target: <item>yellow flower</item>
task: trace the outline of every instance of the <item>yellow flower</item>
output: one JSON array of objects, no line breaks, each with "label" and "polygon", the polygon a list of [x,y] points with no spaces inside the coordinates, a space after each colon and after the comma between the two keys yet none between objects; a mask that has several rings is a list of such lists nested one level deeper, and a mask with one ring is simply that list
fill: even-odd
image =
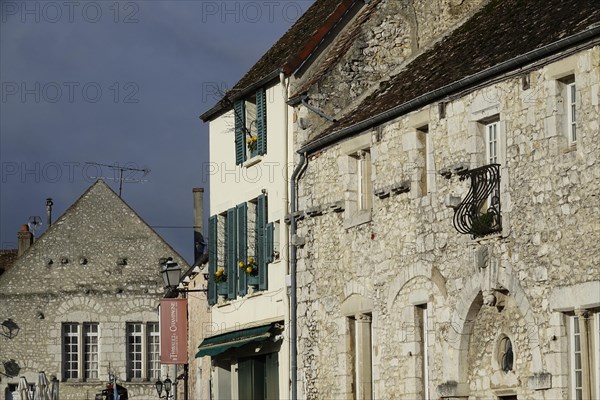
[{"label": "yellow flower", "polygon": [[244,266],[244,262],[243,261],[239,261],[238,265],[239,265],[240,268],[243,268]]},{"label": "yellow flower", "polygon": [[249,267],[246,268],[246,272],[248,273],[252,273],[253,272],[253,268],[249,266]]},{"label": "yellow flower", "polygon": [[247,144],[250,144],[252,141],[251,137],[250,139],[249,137],[246,141]]},{"label": "yellow flower", "polygon": [[221,269],[220,269],[216,271],[215,275],[218,277],[219,277],[223,274],[223,270]]},{"label": "yellow flower", "polygon": [[254,262],[254,258],[253,257],[249,257],[248,259],[248,263],[251,264]]},{"label": "yellow flower", "polygon": [[255,142],[257,141],[257,136],[252,136],[252,141]]}]

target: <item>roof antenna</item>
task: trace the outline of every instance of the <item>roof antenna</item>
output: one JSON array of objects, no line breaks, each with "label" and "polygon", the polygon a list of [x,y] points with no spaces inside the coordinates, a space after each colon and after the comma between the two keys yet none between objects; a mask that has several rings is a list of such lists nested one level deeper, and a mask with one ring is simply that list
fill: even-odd
[{"label": "roof antenna", "polygon": [[[103,166],[108,167],[116,171],[119,171],[119,178],[105,178],[103,179],[118,180],[119,182],[119,197],[122,198],[122,192],[123,182],[134,183],[143,183],[148,181],[143,179],[143,178],[150,173],[150,170],[146,168],[142,169],[122,166],[118,166],[117,164],[113,165],[104,164],[92,162],[86,162],[86,164],[99,166]],[[139,179],[128,179],[127,177],[123,177],[123,171],[132,171],[143,172],[143,176]],[[97,178],[102,178],[100,177],[94,177]]]},{"label": "roof antenna", "polygon": [[29,230],[33,233],[34,237],[37,231],[42,225],[42,221],[40,217],[38,216],[30,216],[27,224],[29,228]]},{"label": "roof antenna", "polygon": [[52,214],[52,208],[53,204],[52,197],[51,199],[50,197],[46,199],[47,217],[47,222],[49,228],[51,226]]}]

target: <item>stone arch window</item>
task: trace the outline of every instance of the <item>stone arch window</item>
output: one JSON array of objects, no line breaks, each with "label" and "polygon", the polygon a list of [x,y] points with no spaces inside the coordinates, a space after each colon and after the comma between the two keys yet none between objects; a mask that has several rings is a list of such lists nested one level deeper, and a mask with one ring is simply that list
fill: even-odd
[{"label": "stone arch window", "polygon": [[514,355],[512,342],[508,336],[502,334],[499,338],[497,343],[497,347],[496,358],[499,366],[502,371],[506,373],[513,371],[514,365]]}]

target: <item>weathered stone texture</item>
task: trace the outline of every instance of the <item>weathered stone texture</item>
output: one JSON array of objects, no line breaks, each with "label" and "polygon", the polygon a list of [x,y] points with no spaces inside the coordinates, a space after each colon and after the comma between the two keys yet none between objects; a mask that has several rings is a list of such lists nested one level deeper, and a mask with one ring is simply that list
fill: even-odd
[{"label": "weathered stone texture", "polygon": [[[374,0],[354,17],[363,23],[357,28],[353,27],[336,38],[333,45],[336,50],[319,60],[311,69],[318,71],[317,76],[312,75],[310,71],[294,84],[301,88],[305,81],[317,81],[308,92],[312,104],[326,113],[335,117],[340,114],[356,101],[363,98],[378,86],[378,82],[386,80],[422,51],[428,48],[467,16],[471,15],[485,0],[435,0],[422,2],[391,0]],[[324,121],[314,114],[307,116],[314,127],[314,132],[318,132]],[[322,64],[331,64],[326,70]],[[352,44],[341,45],[347,41]],[[320,75],[325,69],[327,73]]]},{"label": "weathered stone texture", "polygon": [[[300,219],[298,234],[306,238],[306,245],[299,251],[298,274],[299,296],[299,377],[303,396],[308,399],[345,398],[350,394],[346,319],[339,308],[348,297],[357,293],[373,301],[373,378],[375,398],[415,399],[420,391],[419,352],[411,335],[414,325],[414,306],[421,303],[418,293],[424,292],[430,313],[430,370],[431,395],[437,398],[436,387],[455,393],[467,391],[470,398],[492,398],[505,389],[527,399],[568,398],[566,319],[549,303],[555,288],[600,281],[599,224],[600,133],[598,129],[600,69],[600,47],[596,46],[573,55],[578,96],[577,147],[569,148],[560,118],[563,111],[550,66],[539,67],[529,72],[530,88],[523,89],[520,76],[513,76],[448,101],[445,118],[439,118],[437,103],[425,108],[436,168],[429,177],[435,180],[434,191],[423,196],[417,190],[423,159],[413,156],[419,148],[411,138],[415,129],[411,113],[366,133],[371,136],[372,180],[374,188],[387,187],[408,178],[411,184],[410,192],[373,199],[372,219],[368,223],[344,229],[345,211]],[[475,240],[457,233],[452,224],[453,210],[445,205],[449,196],[465,197],[469,182],[440,176],[440,170],[462,164],[472,168],[483,164],[481,122],[494,115],[499,119],[505,147],[501,173],[502,234]],[[312,157],[299,185],[300,209],[319,208],[353,195],[346,190],[348,176],[340,143]],[[503,373],[494,357],[500,334],[510,336],[515,352],[514,372]],[[484,305],[493,293],[502,307]],[[310,135],[297,135],[300,146]],[[550,116],[558,126],[548,127]]]},{"label": "weathered stone texture", "polygon": [[[163,294],[162,281],[159,272],[159,260],[170,256],[184,268],[189,268],[186,262],[144,222],[103,182],[99,180],[70,208],[17,260],[12,268],[0,277],[0,308],[3,318],[12,318],[21,329],[17,337],[10,340],[1,337],[0,360],[14,359],[21,367],[21,374],[32,383],[36,382],[38,371],[45,371],[48,376],[54,375],[62,379],[62,323],[70,323],[99,322],[100,367],[98,380],[86,382],[60,382],[60,399],[91,398],[103,389],[108,377],[109,369],[116,372],[119,382],[128,389],[130,399],[153,399],[157,395],[152,382],[126,382],[126,323],[131,322],[158,322],[157,305]],[[3,383],[18,383],[18,378],[3,378]]]}]

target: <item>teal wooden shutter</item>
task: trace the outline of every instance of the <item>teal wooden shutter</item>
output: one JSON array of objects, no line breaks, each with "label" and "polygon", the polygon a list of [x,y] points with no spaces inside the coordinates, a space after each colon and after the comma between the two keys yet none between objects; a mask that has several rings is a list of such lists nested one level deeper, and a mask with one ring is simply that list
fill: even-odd
[{"label": "teal wooden shutter", "polygon": [[266,234],[266,226],[268,206],[267,205],[267,196],[263,194],[258,197],[257,202],[256,225],[256,236],[257,240],[256,247],[259,282],[259,290],[266,290],[268,282],[267,281],[268,274],[267,273]]},{"label": "teal wooden shutter", "polygon": [[242,164],[246,159],[246,137],[245,130],[246,132],[245,121],[245,104],[243,100],[234,102],[235,126],[235,143],[236,165]]},{"label": "teal wooden shutter", "polygon": [[[237,233],[238,253],[237,262],[243,261],[246,265],[248,256],[247,255],[248,244],[247,231],[247,212],[248,208],[247,203],[242,203],[236,207],[237,215]],[[239,284],[238,293],[241,297],[247,294],[247,275],[244,270],[240,269],[238,264],[238,277],[239,275],[238,284]]]},{"label": "teal wooden shutter", "polygon": [[209,264],[208,272],[209,272],[208,292],[207,297],[209,305],[213,305],[216,304],[217,297],[216,294],[216,285],[214,279],[217,268],[217,257],[218,253],[217,234],[217,216],[215,215],[209,218],[208,246]]},{"label": "teal wooden shutter", "polygon": [[261,87],[256,93],[256,102],[257,116],[256,120],[257,130],[257,150],[259,155],[264,155],[267,151],[267,121],[266,96],[265,89]]},{"label": "teal wooden shutter", "polygon": [[227,257],[227,276],[228,298],[231,299],[235,299],[237,291],[237,260],[236,253],[237,255],[236,240],[236,209],[232,208],[227,211],[226,231]]},{"label": "teal wooden shutter", "polygon": [[272,263],[273,261],[274,245],[274,223],[271,222],[266,225],[266,237],[265,244],[266,262],[268,263]]}]

